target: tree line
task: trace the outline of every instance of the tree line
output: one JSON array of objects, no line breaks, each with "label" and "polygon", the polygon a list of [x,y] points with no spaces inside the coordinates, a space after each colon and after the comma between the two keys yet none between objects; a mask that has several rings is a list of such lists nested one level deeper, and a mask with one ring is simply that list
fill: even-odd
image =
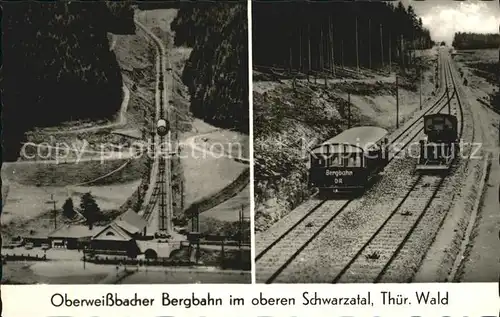
[{"label": "tree line", "polygon": [[246,2],[186,2],[179,3],[179,11],[171,26],[175,34],[175,44],[188,46],[193,48],[183,71],[182,80],[189,90],[191,97],[190,109],[193,115],[217,126],[235,129],[245,133],[249,132],[248,73],[248,51],[247,8]]},{"label": "tree line", "polygon": [[[101,210],[92,194],[89,192],[82,194],[80,201],[79,212],[85,219],[85,224],[91,229],[94,225],[96,223],[103,219],[103,215]],[[73,219],[77,216],[77,212],[75,209],[72,198],[68,197],[62,207],[62,213],[65,217],[69,219]]]},{"label": "tree line", "polygon": [[400,1],[397,5],[381,2],[354,2],[332,1],[328,2],[316,1],[276,1],[268,2],[262,1],[252,3],[253,65],[282,67],[305,72],[331,70],[336,66],[382,67],[395,60],[406,67],[410,60],[409,52],[414,49],[426,49],[434,46],[429,30],[423,27],[422,22],[410,5],[407,9]]},{"label": "tree line", "polygon": [[500,34],[483,34],[464,32],[458,32],[454,34],[452,46],[457,49],[463,50],[470,49],[477,49],[500,48]]},{"label": "tree line", "polygon": [[120,70],[114,54],[109,47],[108,32],[127,34],[135,34],[135,26],[133,20],[133,8],[126,4],[99,2],[44,2],[29,1],[17,3],[9,2],[3,3],[3,67],[1,76],[3,93],[3,133],[4,159],[11,160],[16,159],[26,131],[36,127],[55,125],[65,121],[109,118],[118,112],[122,98],[122,79]]}]

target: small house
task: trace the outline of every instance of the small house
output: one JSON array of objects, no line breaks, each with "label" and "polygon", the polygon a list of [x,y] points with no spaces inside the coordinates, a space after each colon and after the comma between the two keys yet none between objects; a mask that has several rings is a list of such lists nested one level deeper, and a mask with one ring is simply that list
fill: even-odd
[{"label": "small house", "polygon": [[126,255],[131,257],[135,257],[138,253],[138,248],[134,238],[127,232],[118,226],[116,222],[112,222],[111,224],[107,226],[103,229],[91,239],[90,247],[91,247],[93,253],[101,254],[120,255]]},{"label": "small house", "polygon": [[146,232],[147,222],[133,210],[129,210],[117,218],[110,224],[104,228],[94,236],[92,237],[91,244],[91,248],[94,253],[108,254],[125,255],[125,254],[131,257],[135,257],[140,251],[135,240],[143,239]]}]

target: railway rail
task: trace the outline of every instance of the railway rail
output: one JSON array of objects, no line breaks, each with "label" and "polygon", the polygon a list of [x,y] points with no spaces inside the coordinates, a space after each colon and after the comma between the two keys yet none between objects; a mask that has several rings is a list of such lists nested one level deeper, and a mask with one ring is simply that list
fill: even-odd
[{"label": "railway rail", "polygon": [[[381,226],[372,234],[368,240],[348,262],[334,278],[332,283],[361,282],[380,282],[393,262],[401,252],[431,206],[439,206],[442,202],[438,195],[447,178],[447,175],[435,176],[418,175],[405,196],[393,210]],[[458,111],[460,115],[460,127],[459,138],[463,137],[464,125],[462,104],[455,84],[450,61],[446,66],[452,86],[453,93],[447,104],[451,108],[451,98],[456,97]],[[449,80],[445,76],[446,86]],[[372,261],[382,259],[382,261]]]},{"label": "railway rail", "polygon": [[[405,189],[406,193],[386,219],[359,249],[355,255],[347,255],[337,262],[343,266],[330,268],[330,272],[338,271],[333,279],[333,283],[349,280],[366,282],[367,280],[378,281],[383,275],[402,249],[426,212],[432,205],[439,202],[436,198],[447,177],[423,176],[413,176],[411,184]],[[265,238],[257,240],[257,255],[255,259],[257,264],[257,280],[272,284],[294,261],[301,260],[302,252],[341,214],[356,200],[354,199],[332,201],[326,200],[318,202],[309,201],[305,203],[301,210],[287,220],[286,229],[270,234]],[[460,114],[460,137],[463,133],[463,110],[453,77],[451,66],[449,62],[440,64],[445,86],[441,96],[424,112],[391,140],[391,145],[399,140],[404,142],[404,146],[392,153],[391,161],[413,141],[423,130],[419,124],[423,116],[433,111],[440,112],[456,97]],[[375,266],[370,260],[383,257],[386,261],[377,261]],[[446,89],[450,83],[453,85],[451,95]],[[448,76],[452,79],[448,83]],[[364,272],[361,275],[355,272]]]},{"label": "railway rail", "polygon": [[[153,217],[156,206],[160,208],[158,216],[158,231],[170,233],[172,229],[173,208],[171,186],[171,170],[169,162],[170,153],[164,149],[166,142],[171,142],[171,134],[169,130],[167,135],[155,135],[154,150],[153,148],[154,160],[151,172],[155,179],[150,194],[146,196],[146,205],[143,210],[142,215],[148,223],[151,223],[155,217]],[[156,105],[155,122],[157,122],[161,119],[165,119],[171,123],[169,107],[172,103],[167,94],[169,87],[167,83],[167,71],[172,83],[172,76],[171,67],[166,57],[166,52],[165,48],[159,39],[148,29],[135,19],[136,23],[152,41],[154,44],[156,55],[156,68],[157,72],[155,101]]]}]

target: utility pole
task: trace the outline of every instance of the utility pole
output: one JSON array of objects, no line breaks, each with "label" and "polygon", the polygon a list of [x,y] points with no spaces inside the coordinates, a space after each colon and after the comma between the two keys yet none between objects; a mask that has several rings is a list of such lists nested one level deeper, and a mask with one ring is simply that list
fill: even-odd
[{"label": "utility pole", "polygon": [[321,74],[322,71],[323,72],[324,59],[323,52],[323,31],[320,23],[320,35],[319,42],[317,47],[318,49],[318,68]]},{"label": "utility pole", "polygon": [[403,36],[401,33],[400,38],[400,52],[401,64],[400,68],[403,70],[405,69],[404,62],[404,53],[403,40]]},{"label": "utility pole", "polygon": [[53,206],[53,210],[54,224],[54,230],[58,229],[57,228],[57,217],[56,200],[54,200],[54,196],[55,195],[51,194],[51,200],[50,200],[45,203],[50,204],[54,205]]},{"label": "utility pole", "polygon": [[343,44],[344,42],[342,37],[341,42],[341,68],[344,69],[344,56],[343,51],[344,53],[344,46]]},{"label": "utility pole", "polygon": [[241,250],[243,239],[243,225],[244,217],[243,213],[244,207],[242,204],[240,211],[239,212],[239,229],[240,235],[238,243],[238,246],[241,252]]},{"label": "utility pole", "polygon": [[325,64],[324,47],[323,28],[321,24],[320,26],[320,40],[319,47],[320,51],[319,58],[320,66],[320,70],[323,74],[324,71],[324,84],[326,88],[327,86],[327,75],[325,71]]},{"label": "utility pole", "polygon": [[355,24],[356,38],[355,36],[356,44],[356,54],[357,70],[358,74],[360,72],[359,63],[359,55],[358,48],[359,50],[358,43],[358,19],[356,15]]},{"label": "utility pole", "polygon": [[302,70],[302,37],[302,29],[303,28],[299,27],[299,59],[298,58],[299,62],[298,69],[300,73]]},{"label": "utility pole", "polygon": [[422,110],[422,82],[423,78],[422,74],[422,70],[420,69],[419,71],[420,75],[419,73],[420,81],[420,88],[419,90],[420,94],[419,99],[420,97],[420,110]]},{"label": "utility pole", "polygon": [[335,46],[334,39],[334,27],[330,16],[329,18],[329,28],[330,42],[331,44],[330,49],[331,59],[331,63],[332,73],[334,77],[335,75],[335,54],[334,50]]},{"label": "utility pole", "polygon": [[451,100],[449,94],[449,88],[447,83],[446,91],[448,102],[448,113],[451,114]]},{"label": "utility pole", "polygon": [[384,60],[383,43],[383,35],[382,24],[380,24],[380,41],[381,53],[382,69],[384,66]]},{"label": "utility pole", "polygon": [[388,51],[389,57],[389,73],[392,73],[392,50],[391,46],[392,38],[391,32],[389,32],[389,42],[388,47],[389,53]]},{"label": "utility pole", "polygon": [[199,216],[199,207],[197,207],[195,211],[194,211],[191,219],[192,229],[192,233],[194,233],[196,241],[197,247],[196,245],[197,250],[195,252],[196,263],[198,263],[200,254],[200,235]]},{"label": "utility pole", "polygon": [[399,90],[398,79],[398,75],[396,72],[396,127],[398,130],[399,126]]},{"label": "utility pole", "polygon": [[311,70],[311,47],[310,36],[311,32],[310,29],[310,25],[308,22],[308,70],[307,79],[309,83],[310,79],[311,78],[309,78]]},{"label": "utility pole", "polygon": [[348,92],[348,127],[350,130],[351,126],[351,103],[350,92]]},{"label": "utility pole", "polygon": [[[324,58],[323,59],[323,69],[321,70],[326,72],[327,67],[329,70],[330,66],[329,67],[330,63],[329,37],[329,33],[327,32],[324,37],[322,36],[323,39],[321,43],[322,43],[323,47],[323,54]],[[321,30],[323,31],[323,26]]]},{"label": "utility pole", "polygon": [[369,35],[368,33],[369,37],[369,68],[372,69],[372,55],[371,38],[371,19],[368,20],[369,24]]}]

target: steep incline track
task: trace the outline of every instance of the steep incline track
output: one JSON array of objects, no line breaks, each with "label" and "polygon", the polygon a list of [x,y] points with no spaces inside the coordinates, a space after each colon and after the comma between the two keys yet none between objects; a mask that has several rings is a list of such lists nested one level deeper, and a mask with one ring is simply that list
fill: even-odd
[{"label": "steep incline track", "polygon": [[[426,212],[434,201],[444,181],[445,177],[427,177],[413,176],[413,181],[409,182],[399,191],[406,193],[386,219],[375,232],[366,237],[359,237],[359,241],[366,241],[354,256],[348,252],[335,263],[328,270],[333,273],[337,272],[334,282],[350,280],[352,275],[346,273],[353,271],[364,273],[355,275],[354,281],[377,281],[391,263],[393,259],[399,252]],[[256,255],[257,271],[257,278],[259,282],[271,283],[277,280],[281,282],[289,282],[286,277],[277,278],[294,263],[307,260],[307,256],[303,253],[324,230],[333,225],[340,215],[347,212],[356,212],[357,207],[351,206],[356,199],[317,202],[310,201],[297,209],[305,208],[287,218],[287,226],[281,225],[282,230],[270,230],[271,234],[262,234],[257,239]],[[422,119],[423,115],[430,113],[437,113],[447,108],[448,101],[455,97],[459,98],[455,90],[453,78],[451,78],[452,93],[442,89],[442,95],[432,105],[392,139],[391,144],[404,144],[392,152],[391,161],[413,141],[423,132]],[[442,59],[441,70],[445,88],[449,85],[448,76],[452,76],[447,62]],[[382,255],[389,260],[383,264],[373,267],[366,263],[371,257],[377,258]],[[459,111],[463,120],[461,105],[459,101]],[[461,134],[463,129],[463,124],[460,125]]]},{"label": "steep incline track", "polygon": [[[165,137],[155,134],[153,147],[154,159],[152,166],[150,184],[148,191],[145,198],[146,205],[141,214],[147,219],[150,224],[148,231],[166,230],[171,233],[172,227],[171,220],[173,215],[173,211],[171,185],[171,166],[169,158],[171,143],[171,135],[170,130]],[[142,29],[155,45],[156,55],[156,87],[155,102],[156,108],[155,123],[161,119],[165,119],[170,123],[170,90],[172,79],[172,75],[167,73],[167,69],[172,70],[167,59],[166,49],[160,39],[153,34],[148,28],[138,21],[136,16],[134,19],[137,26]],[[160,201],[160,209],[158,214],[153,213],[156,207]],[[166,219],[165,223],[162,219]]]}]

